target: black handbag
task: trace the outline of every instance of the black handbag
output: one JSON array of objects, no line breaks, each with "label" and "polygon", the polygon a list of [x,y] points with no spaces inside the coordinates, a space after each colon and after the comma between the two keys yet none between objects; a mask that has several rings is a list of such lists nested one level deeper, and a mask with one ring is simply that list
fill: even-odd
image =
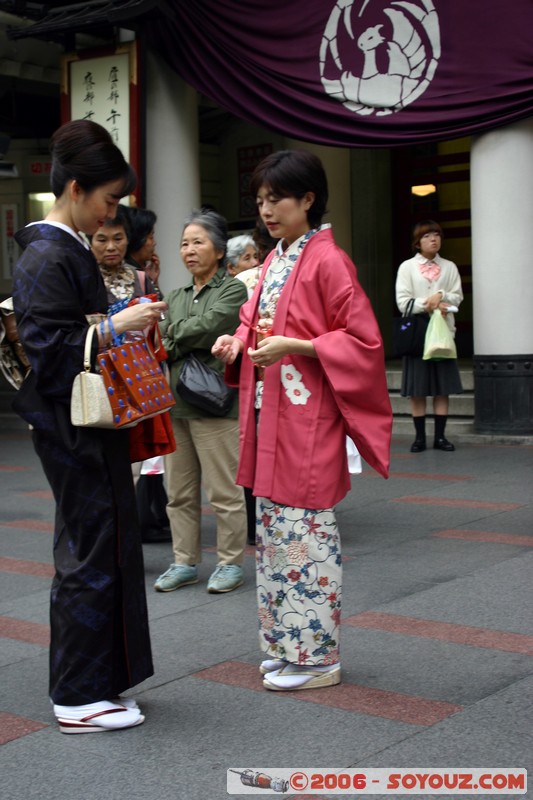
[{"label": "black handbag", "polygon": [[199,408],[206,412],[215,416],[226,416],[231,409],[236,394],[236,390],[227,386],[221,373],[214,370],[198,359],[194,354],[190,353],[185,359],[176,388],[180,397],[190,404]]},{"label": "black handbag", "polygon": [[426,312],[414,314],[411,312],[415,301],[413,297],[409,302],[402,317],[393,318],[393,335],[392,339],[393,347],[393,353],[394,357],[409,356],[422,357],[423,354],[426,331],[429,323],[430,315]]}]

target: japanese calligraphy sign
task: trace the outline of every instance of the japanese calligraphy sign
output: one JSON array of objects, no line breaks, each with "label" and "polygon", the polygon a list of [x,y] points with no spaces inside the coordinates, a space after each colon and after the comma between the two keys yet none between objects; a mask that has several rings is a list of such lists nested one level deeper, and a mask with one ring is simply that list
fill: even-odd
[{"label": "japanese calligraphy sign", "polygon": [[89,54],[79,53],[69,54],[63,58],[62,83],[62,122],[73,119],[89,119],[100,124],[108,130],[126,158],[139,173],[139,123],[136,43],[128,43],[111,50],[93,51]]}]

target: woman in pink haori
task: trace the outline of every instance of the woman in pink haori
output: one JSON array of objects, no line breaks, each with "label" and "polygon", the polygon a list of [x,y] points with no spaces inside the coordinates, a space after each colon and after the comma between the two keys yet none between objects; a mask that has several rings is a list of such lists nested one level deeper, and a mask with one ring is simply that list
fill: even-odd
[{"label": "woman in pink haori", "polygon": [[256,499],[257,537],[256,545],[260,643],[268,658],[260,664],[264,687],[273,690],[309,689],[340,683],[339,635],[342,574],[340,543],[334,507],[350,489],[345,437],[352,437],[365,461],[386,478],[388,471],[392,416],[386,383],[382,340],[369,301],[358,282],[353,262],[335,243],[330,226],[321,224],[328,198],[327,179],[320,159],[308,151],[280,151],[265,158],[253,173],[251,187],[261,217],[271,236],[280,241],[264,262],[260,281],[249,301],[241,309],[241,324],[234,336],[220,336],[212,352],[226,363],[226,379],[240,388],[240,459],[237,482],[251,489]]}]

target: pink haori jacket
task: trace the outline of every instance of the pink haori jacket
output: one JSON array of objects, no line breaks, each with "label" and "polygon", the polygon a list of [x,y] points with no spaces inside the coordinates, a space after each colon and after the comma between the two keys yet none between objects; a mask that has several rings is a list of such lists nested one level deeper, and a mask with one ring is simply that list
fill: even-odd
[{"label": "pink haori jacket", "polygon": [[262,496],[280,504],[313,509],[330,508],[340,501],[350,489],[346,450],[346,434],[352,438],[365,461],[383,476],[388,477],[392,415],[386,380],[382,340],[370,303],[358,281],[354,264],[335,243],[330,228],[311,237],[288,278],[277,306],[272,334],[312,340],[318,358],[290,354],[265,370],[263,399],[258,428],[255,413],[255,368],[246,354],[249,347],[255,349],[260,287],[272,255],[265,261],[260,282],[253,295],[241,308],[241,323],[235,335],[244,341],[243,356],[226,369],[226,381],[240,388],[240,459],[236,482],[252,489],[255,496]]}]

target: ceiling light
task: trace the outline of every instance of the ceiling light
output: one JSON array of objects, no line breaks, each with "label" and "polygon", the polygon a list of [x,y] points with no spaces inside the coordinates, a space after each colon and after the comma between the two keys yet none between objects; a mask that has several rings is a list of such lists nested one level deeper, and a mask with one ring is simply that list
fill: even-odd
[{"label": "ceiling light", "polygon": [[411,187],[411,193],[418,196],[423,197],[433,193],[437,191],[437,187],[433,184],[427,184],[423,185],[416,185]]}]

